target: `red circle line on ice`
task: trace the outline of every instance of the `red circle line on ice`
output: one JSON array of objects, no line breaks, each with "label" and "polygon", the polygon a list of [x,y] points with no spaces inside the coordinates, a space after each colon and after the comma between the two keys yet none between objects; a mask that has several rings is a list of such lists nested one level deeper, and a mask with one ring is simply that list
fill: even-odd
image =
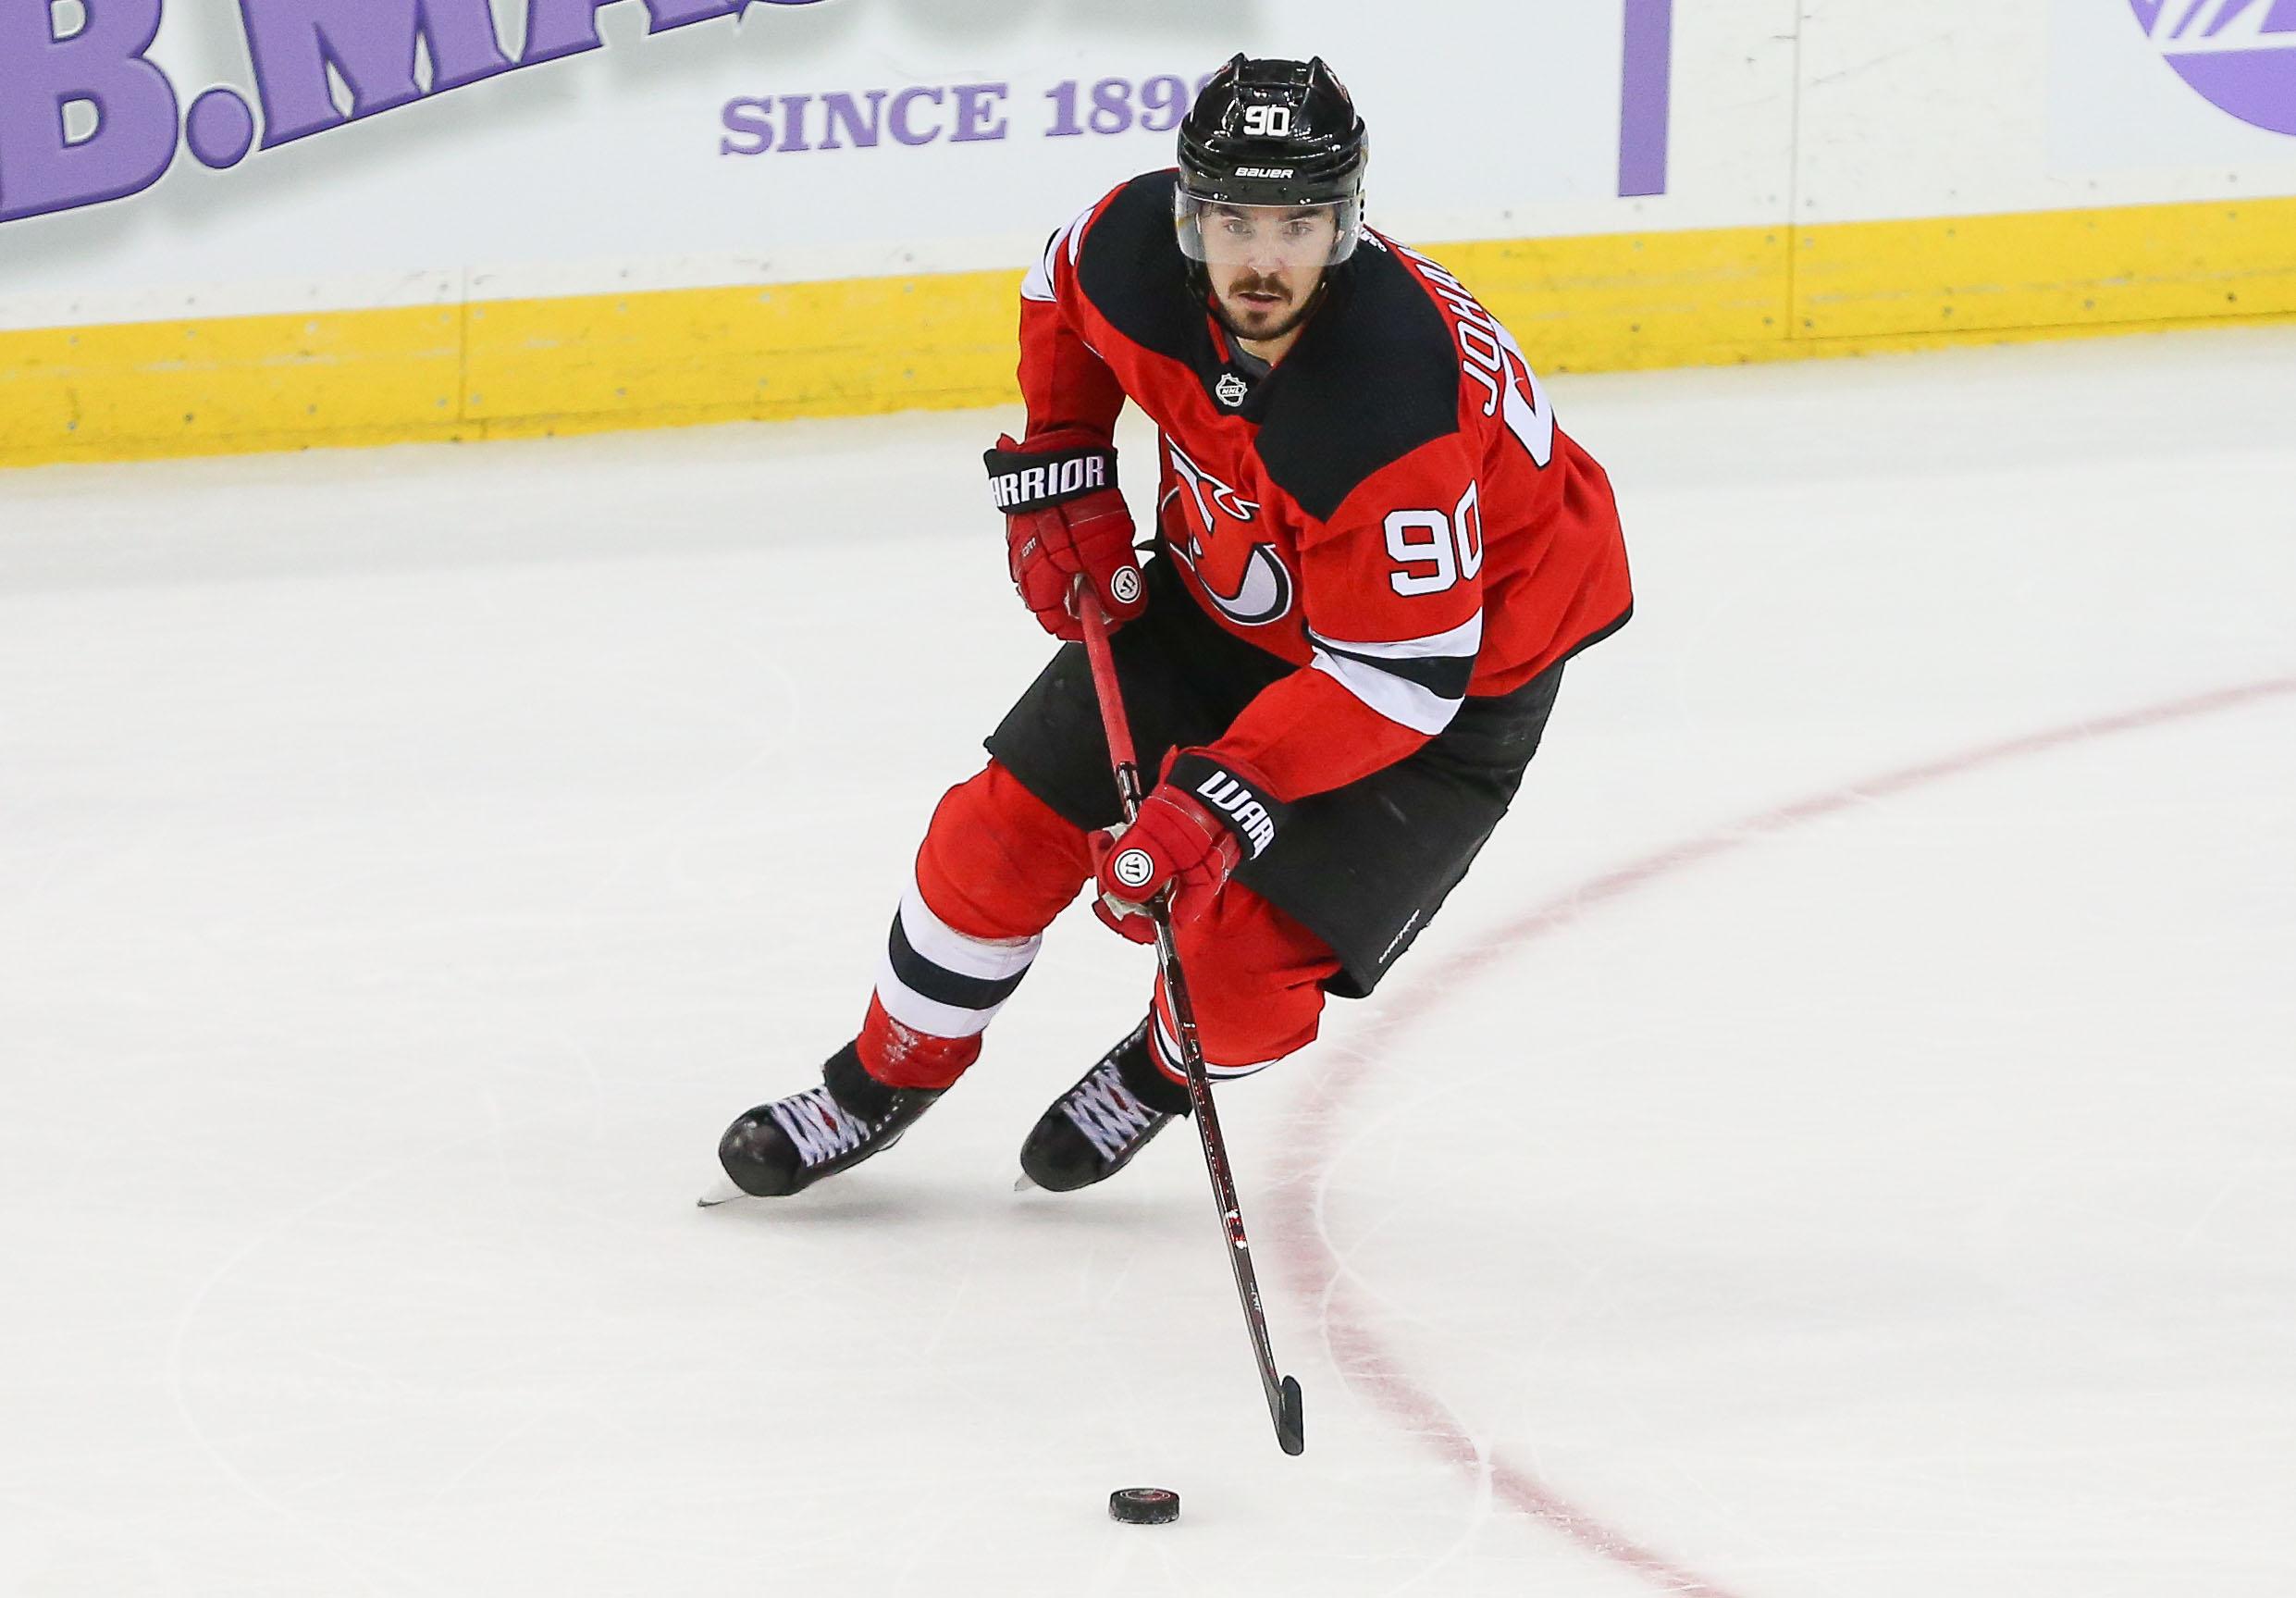
[{"label": "red circle line on ice", "polygon": [[[1534,1469],[1513,1464],[1486,1443],[1412,1372],[1383,1335],[1380,1314],[1349,1289],[1349,1272],[1322,1227],[1320,1194],[1341,1150],[1340,1123],[1347,1100],[1377,1074],[1367,1059],[1338,1059],[1315,1077],[1294,1118],[1295,1132],[1269,1203],[1287,1287],[1320,1318],[1328,1351],[1346,1382],[1416,1439],[1474,1479],[1487,1478],[1493,1497],[1556,1531],[1573,1544],[1635,1573],[1665,1592],[1706,1598],[1742,1598],[1736,1591],[1696,1573],[1574,1505]],[[2296,676],[2284,676],[2178,699],[1997,741],[1810,795],[1687,838],[1569,888],[1423,979],[1450,990],[1502,969],[1531,943],[1572,927],[1588,912],[1667,877],[1813,822],[1969,773],[2095,740],[2151,729],[2296,694]],[[1377,1028],[1377,1042],[1390,1046],[1408,1032],[1419,1007]]]}]

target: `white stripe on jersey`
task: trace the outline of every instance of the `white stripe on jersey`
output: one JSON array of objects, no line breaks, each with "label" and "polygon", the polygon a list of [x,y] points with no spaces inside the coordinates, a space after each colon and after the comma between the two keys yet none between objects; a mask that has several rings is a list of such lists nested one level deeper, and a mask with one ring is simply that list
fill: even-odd
[{"label": "white stripe on jersey", "polygon": [[1057,298],[1054,281],[1055,255],[1065,241],[1071,266],[1078,261],[1085,225],[1092,216],[1092,208],[1088,208],[1053,235],[1038,261],[1032,265],[1024,280],[1021,292],[1025,299],[1053,303]]},{"label": "white stripe on jersey", "polygon": [[1392,660],[1414,660],[1460,656],[1471,661],[1479,651],[1483,627],[1483,613],[1479,609],[1467,622],[1440,633],[1392,642],[1357,642],[1310,633],[1316,641],[1356,654]]},{"label": "white stripe on jersey", "polygon": [[[1442,633],[1394,642],[1356,642],[1309,636],[1315,647],[1311,665],[1328,675],[1375,712],[1400,725],[1431,737],[1444,730],[1463,703],[1464,684],[1480,646],[1483,618],[1480,609],[1468,622]],[[1444,694],[1394,670],[1382,669],[1381,662],[1419,664],[1456,664],[1460,669],[1461,695]]]}]

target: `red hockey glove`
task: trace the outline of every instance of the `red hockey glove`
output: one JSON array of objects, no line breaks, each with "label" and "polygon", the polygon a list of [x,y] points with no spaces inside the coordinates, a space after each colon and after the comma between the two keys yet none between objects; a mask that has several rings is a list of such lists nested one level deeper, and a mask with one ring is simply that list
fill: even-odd
[{"label": "red hockey glove", "polygon": [[1169,886],[1174,926],[1185,925],[1206,912],[1241,861],[1257,858],[1272,842],[1285,809],[1255,772],[1234,762],[1224,762],[1203,749],[1186,749],[1167,757],[1161,784],[1147,796],[1132,824],[1092,838],[1098,892],[1093,910],[1105,923],[1134,942],[1154,942],[1155,930],[1141,908]]},{"label": "red hockey glove", "polygon": [[1047,631],[1067,641],[1081,640],[1080,624],[1070,607],[1073,579],[1081,575],[1091,583],[1114,628],[1136,617],[1145,606],[1144,580],[1132,545],[1135,525],[1117,485],[1115,452],[1077,428],[1036,436],[1023,445],[1004,435],[984,456],[996,505],[1007,514],[1008,570],[1023,601]]}]

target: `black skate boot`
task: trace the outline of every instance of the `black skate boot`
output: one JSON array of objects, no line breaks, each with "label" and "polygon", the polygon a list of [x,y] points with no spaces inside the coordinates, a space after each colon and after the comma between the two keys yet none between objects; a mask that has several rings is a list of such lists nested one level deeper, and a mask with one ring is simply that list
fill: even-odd
[{"label": "black skate boot", "polygon": [[890,1088],[870,1076],[859,1061],[856,1045],[848,1043],[823,1065],[823,1085],[751,1109],[734,1122],[722,1139],[718,1157],[728,1176],[742,1192],[757,1196],[781,1196],[796,1193],[892,1146],[910,1124],[942,1095],[938,1090]]},{"label": "black skate boot", "polygon": [[1191,1109],[1186,1088],[1165,1076],[1152,1059],[1146,1020],[1045,1110],[1026,1140],[1020,1157],[1023,1172],[1035,1185],[1053,1191],[1072,1191],[1107,1179],[1129,1162],[1161,1129]]}]

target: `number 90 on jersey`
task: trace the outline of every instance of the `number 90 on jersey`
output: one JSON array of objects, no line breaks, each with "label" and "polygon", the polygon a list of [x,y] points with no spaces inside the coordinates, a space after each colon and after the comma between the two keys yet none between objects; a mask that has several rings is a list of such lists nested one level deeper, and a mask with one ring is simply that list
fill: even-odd
[{"label": "number 90 on jersey", "polygon": [[1390,586],[1399,596],[1413,597],[1441,592],[1478,576],[1484,562],[1483,535],[1477,485],[1472,482],[1451,514],[1432,510],[1398,510],[1389,514],[1384,523],[1388,552],[1399,568],[1389,576]]}]

